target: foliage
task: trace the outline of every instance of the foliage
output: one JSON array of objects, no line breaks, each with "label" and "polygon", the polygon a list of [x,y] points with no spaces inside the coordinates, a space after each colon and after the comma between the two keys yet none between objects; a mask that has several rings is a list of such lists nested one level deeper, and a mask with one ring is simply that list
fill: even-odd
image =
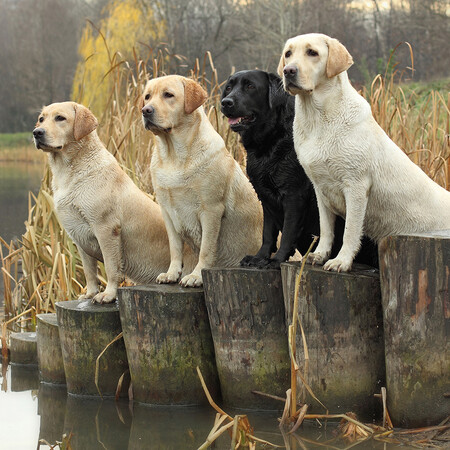
[{"label": "foliage", "polygon": [[0,133],[0,151],[7,148],[11,148],[24,147],[32,143],[32,136],[30,132],[24,132],[20,133]]},{"label": "foliage", "polygon": [[[89,20],[83,31],[79,46],[79,53],[82,58],[77,67],[74,79],[72,97],[78,102],[90,106],[95,115],[99,115],[104,111],[110,95],[111,89],[114,85],[114,78],[106,76],[120,61],[120,57],[131,58],[129,42],[157,42],[164,34],[164,23],[155,19],[152,10],[148,9],[145,13],[136,0],[110,0],[104,10],[104,16],[97,29]],[[115,54],[109,53],[109,48],[117,49]]]}]

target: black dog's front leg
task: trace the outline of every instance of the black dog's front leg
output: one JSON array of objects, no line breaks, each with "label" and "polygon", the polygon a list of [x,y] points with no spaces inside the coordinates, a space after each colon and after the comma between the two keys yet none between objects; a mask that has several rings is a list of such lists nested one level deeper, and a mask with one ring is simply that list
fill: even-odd
[{"label": "black dog's front leg", "polygon": [[283,203],[284,213],[283,226],[280,247],[276,253],[272,258],[269,257],[259,263],[257,267],[269,269],[279,269],[281,263],[287,261],[295,252],[299,238],[304,231],[304,227],[306,220],[306,216],[308,212],[307,203],[303,197],[294,196],[286,199]]},{"label": "black dog's front leg", "polygon": [[240,263],[240,267],[256,267],[262,261],[267,260],[270,256],[276,249],[276,242],[279,230],[272,218],[271,214],[263,207],[263,240],[262,245],[256,255],[248,255],[243,258]]}]

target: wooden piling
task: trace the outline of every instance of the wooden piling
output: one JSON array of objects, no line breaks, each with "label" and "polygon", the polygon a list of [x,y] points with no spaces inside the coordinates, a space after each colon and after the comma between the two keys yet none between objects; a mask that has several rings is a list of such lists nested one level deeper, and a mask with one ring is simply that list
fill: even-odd
[{"label": "wooden piling", "polygon": [[40,314],[36,315],[37,321],[36,335],[37,339],[37,350],[40,378],[44,383],[65,384],[65,375],[57,320],[56,313],[50,313],[48,314]]},{"label": "wooden piling", "polygon": [[10,362],[13,364],[34,365],[38,364],[37,356],[36,333],[34,332],[15,332],[10,334]]},{"label": "wooden piling", "polygon": [[412,236],[402,236],[388,237],[382,240],[379,247],[386,350],[387,393],[388,407],[394,425],[402,427],[418,427],[436,425],[450,414],[450,398],[444,396],[450,392],[450,300],[449,296],[450,276],[450,230],[446,231]]},{"label": "wooden piling", "polygon": [[285,397],[285,393],[289,386],[290,361],[289,357],[280,270],[262,270],[250,268],[216,268],[202,271],[206,301],[214,344],[223,400],[227,406],[250,409],[283,409],[283,403],[268,398],[253,394],[254,390]]},{"label": "wooden piling", "polygon": [[121,318],[133,387],[134,399],[139,402],[154,404],[200,405],[208,403],[195,368],[199,366],[212,395],[217,398],[219,388],[213,346],[207,313],[204,301],[203,288],[183,288],[178,285],[149,285],[151,286],[128,287],[120,289],[118,294]]},{"label": "wooden piling", "polygon": [[[299,326],[296,338],[296,360],[299,366],[300,373],[315,395],[331,413],[345,413],[351,411],[357,413],[360,418],[369,419],[376,417],[381,411],[379,401],[374,399],[373,394],[377,393],[384,384],[385,376],[382,315],[379,276],[372,270],[358,270],[358,265],[349,273],[340,273],[324,271],[322,267],[305,265],[299,290],[298,317],[305,337],[304,340]],[[284,263],[282,267],[283,290],[288,324],[292,323],[292,313],[294,298],[295,280],[300,270],[300,263]],[[307,390],[299,375],[299,400],[310,404],[312,412],[327,412]]]},{"label": "wooden piling", "polygon": [[[118,307],[116,303],[104,305],[92,304],[91,300],[56,302],[57,318],[68,393],[79,395],[100,396],[95,383],[96,359],[103,351],[121,332],[121,327]],[[110,345],[99,360],[98,383],[100,391],[103,396],[114,396],[120,377],[129,370],[123,339],[120,338]],[[127,387],[125,383],[120,395],[127,396]]]}]

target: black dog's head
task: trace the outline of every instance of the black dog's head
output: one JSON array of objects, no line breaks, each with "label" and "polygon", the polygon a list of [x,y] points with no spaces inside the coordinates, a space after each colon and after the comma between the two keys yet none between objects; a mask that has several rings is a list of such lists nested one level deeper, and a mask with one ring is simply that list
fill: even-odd
[{"label": "black dog's head", "polygon": [[232,130],[238,132],[242,132],[263,121],[266,122],[268,114],[277,107],[286,103],[286,96],[282,86],[282,81],[277,75],[259,70],[247,70],[238,72],[230,76],[224,88],[221,101],[221,111],[227,117]]}]

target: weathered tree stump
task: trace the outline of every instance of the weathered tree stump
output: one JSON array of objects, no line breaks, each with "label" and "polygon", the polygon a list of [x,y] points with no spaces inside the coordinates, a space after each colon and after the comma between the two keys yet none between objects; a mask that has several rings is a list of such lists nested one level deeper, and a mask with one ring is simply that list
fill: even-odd
[{"label": "weathered tree stump", "polygon": [[38,363],[37,357],[36,332],[15,332],[10,334],[10,356],[12,364],[37,365]]},{"label": "weathered tree stump", "polygon": [[39,439],[44,439],[51,444],[55,444],[56,442],[61,440],[64,430],[64,422],[67,397],[67,392],[64,385],[56,384],[53,385],[40,382],[38,396],[38,413],[40,417],[40,426]]},{"label": "weathered tree stump", "polygon": [[247,268],[204,269],[202,273],[204,283],[205,295],[216,355],[216,360],[224,403],[232,407],[251,409],[282,409],[284,404],[252,393],[255,390],[283,397],[289,386],[290,368],[280,270],[263,270]]},{"label": "weathered tree stump", "polygon": [[206,404],[207,401],[195,368],[199,366],[208,388],[213,396],[217,396],[219,389],[212,339],[204,299],[203,288],[183,288],[177,285],[152,285],[147,287],[129,287],[120,289],[118,293],[120,313],[129,363],[132,382],[134,399],[139,402],[154,404],[166,404],[191,405]]},{"label": "weathered tree stump", "polygon": [[450,301],[449,297],[450,275],[450,230],[426,235],[388,237],[382,240],[379,247],[386,351],[386,367],[388,408],[394,425],[404,427],[415,427],[435,425],[450,414],[450,398],[445,398],[444,394],[450,392]]},{"label": "weathered tree stump", "polygon": [[[95,370],[97,358],[101,353],[121,332],[121,327],[118,307],[116,303],[105,305],[97,305],[88,300],[80,301],[76,300],[56,303],[56,308],[64,367],[68,392],[72,394],[98,396],[99,394],[95,384]],[[128,369],[127,358],[123,339],[119,339],[109,346],[100,359],[99,363],[98,382],[100,391],[103,396],[114,396],[120,378]],[[126,396],[128,386],[124,385],[120,394]]]},{"label": "weathered tree stump", "polygon": [[37,321],[36,335],[37,339],[37,352],[40,377],[41,381],[48,383],[65,384],[65,375],[57,320],[56,313],[50,313],[48,314],[37,314]]},{"label": "weathered tree stump", "polygon": [[[384,384],[385,374],[382,314],[379,275],[370,270],[358,270],[357,264],[351,273],[340,273],[324,271],[322,267],[306,265],[303,273],[299,291],[298,316],[304,330],[306,343],[309,354],[309,363],[305,359],[304,344],[300,328],[297,326],[296,343],[296,359],[301,372],[315,395],[326,407],[330,413],[345,413],[351,411],[366,419],[373,418],[381,411],[379,400],[375,400],[373,396]],[[300,270],[300,263],[287,263],[282,265],[283,286],[288,324],[292,323],[295,284],[295,280]],[[311,405],[311,411],[325,412],[322,406],[312,398],[303,388],[300,400]]]}]

